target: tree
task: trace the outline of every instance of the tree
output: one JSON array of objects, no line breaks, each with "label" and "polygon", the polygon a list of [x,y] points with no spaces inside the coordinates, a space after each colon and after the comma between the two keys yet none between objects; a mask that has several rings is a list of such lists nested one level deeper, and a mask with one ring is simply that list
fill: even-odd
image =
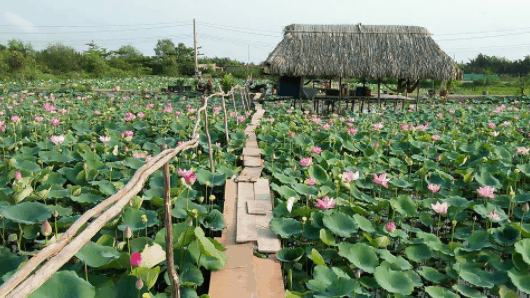
[{"label": "tree", "polygon": [[172,39],[162,39],[157,41],[157,45],[154,49],[156,56],[160,59],[167,56],[173,55],[176,53],[175,48],[175,44],[170,40]]},{"label": "tree", "polygon": [[142,56],[144,55],[137,49],[131,45],[127,45],[119,48],[116,52],[116,53],[122,55],[120,56],[130,58]]}]

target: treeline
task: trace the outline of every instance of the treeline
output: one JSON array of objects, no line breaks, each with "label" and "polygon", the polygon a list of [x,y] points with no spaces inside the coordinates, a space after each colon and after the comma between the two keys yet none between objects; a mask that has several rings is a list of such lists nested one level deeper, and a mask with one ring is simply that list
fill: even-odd
[{"label": "treeline", "polygon": [[516,76],[523,76],[527,75],[530,71],[530,56],[526,55],[524,59],[520,59],[512,61],[504,58],[500,58],[495,56],[490,56],[479,54],[475,59],[471,59],[468,63],[459,65],[460,67],[465,73],[484,74],[492,74]]},{"label": "treeline", "polygon": [[[0,81],[29,80],[37,80],[114,77],[127,77],[147,75],[178,76],[191,76],[195,74],[193,48],[187,47],[182,43],[175,44],[169,39],[158,40],[154,50],[155,56],[146,56],[131,45],[122,46],[117,51],[108,51],[92,42],[87,44],[88,48],[85,52],[80,52],[71,47],[60,44],[53,44],[42,50],[38,51],[34,50],[31,44],[18,40],[12,39],[5,45],[0,43]],[[216,58],[199,58],[199,64],[215,64],[219,67],[235,66],[232,73],[235,78],[246,78],[249,72],[255,76],[259,75],[259,66],[245,67],[244,63],[226,58]],[[223,77],[225,74],[224,70],[216,70],[211,67],[201,70],[206,76],[217,77]]]}]

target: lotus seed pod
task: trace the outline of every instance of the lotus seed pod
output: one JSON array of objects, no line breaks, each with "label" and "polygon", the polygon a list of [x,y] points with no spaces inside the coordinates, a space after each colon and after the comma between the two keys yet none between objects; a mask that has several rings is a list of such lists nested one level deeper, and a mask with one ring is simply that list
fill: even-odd
[{"label": "lotus seed pod", "polygon": [[48,236],[52,233],[52,228],[48,220],[45,220],[41,228],[41,233],[45,236],[47,237]]},{"label": "lotus seed pod", "polygon": [[142,223],[145,224],[148,222],[147,216],[144,214],[141,216]]},{"label": "lotus seed pod", "polygon": [[520,170],[519,169],[516,169],[515,168],[514,173],[519,174],[520,172]]},{"label": "lotus seed pod", "polygon": [[17,234],[12,234],[8,235],[8,242],[15,242],[15,244],[18,240],[18,238]]},{"label": "lotus seed pod", "polygon": [[127,226],[124,232],[126,238],[129,239],[132,237],[132,231],[130,227],[128,226]]},{"label": "lotus seed pod", "polygon": [[215,201],[216,198],[215,195],[210,195],[209,199],[211,200],[209,201]]},{"label": "lotus seed pod", "polygon": [[206,181],[206,186],[209,187],[210,185],[210,181]]},{"label": "lotus seed pod", "polygon": [[141,278],[137,278],[139,279],[137,280],[135,285],[138,290],[142,289],[144,284],[142,279]]},{"label": "lotus seed pod", "polygon": [[527,201],[523,206],[523,208],[522,208],[524,212],[528,212],[530,209],[529,203]]},{"label": "lotus seed pod", "polygon": [[198,197],[198,202],[200,203],[204,202],[204,197],[202,196],[200,197]]},{"label": "lotus seed pod", "polygon": [[307,220],[307,218],[306,217],[302,217],[302,224],[305,224]]},{"label": "lotus seed pod", "polygon": [[198,216],[198,210],[197,209],[193,209],[192,212],[193,213],[195,218],[199,217]]}]

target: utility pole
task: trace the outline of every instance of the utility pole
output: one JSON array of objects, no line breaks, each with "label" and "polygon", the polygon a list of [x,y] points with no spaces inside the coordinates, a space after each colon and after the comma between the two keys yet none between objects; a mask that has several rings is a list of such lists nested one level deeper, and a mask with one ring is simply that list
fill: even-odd
[{"label": "utility pole", "polygon": [[193,19],[193,23],[194,39],[194,51],[195,69],[195,75],[198,80],[198,73],[199,75],[198,68],[198,64],[197,41],[197,37],[196,24],[195,19]]},{"label": "utility pole", "polygon": [[246,45],[248,46],[248,51],[247,66],[247,78],[250,74],[250,64],[249,66],[250,62],[250,44]]}]

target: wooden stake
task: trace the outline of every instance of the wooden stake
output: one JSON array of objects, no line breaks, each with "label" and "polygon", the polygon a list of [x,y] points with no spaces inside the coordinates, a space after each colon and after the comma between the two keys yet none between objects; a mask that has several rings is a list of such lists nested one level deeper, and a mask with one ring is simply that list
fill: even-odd
[{"label": "wooden stake", "polygon": [[416,111],[418,111],[419,99],[419,94],[420,84],[420,80],[418,79],[417,91],[416,106]]},{"label": "wooden stake", "polygon": [[[211,142],[211,138],[209,133],[208,124],[207,110],[204,110],[205,132],[207,137],[209,150],[210,165],[211,169],[211,173],[213,173],[215,172],[213,156],[213,150]],[[199,115],[198,115],[199,117],[201,116]]]},{"label": "wooden stake", "polygon": [[225,131],[226,143],[228,147],[229,141],[229,137],[227,121],[227,113],[226,108],[225,97],[226,96],[222,95],[222,101],[224,116]]},{"label": "wooden stake", "polygon": [[380,110],[381,108],[381,103],[380,94],[381,84],[381,80],[379,77],[378,82],[378,103]]},{"label": "wooden stake", "polygon": [[[172,219],[171,210],[170,182],[169,161],[163,165],[164,183],[164,210],[165,216],[164,220],[166,231],[165,237],[166,243],[166,260],[168,275],[170,281],[172,293],[172,298],[180,298],[180,291],[179,278],[176,271],[174,262],[173,251]],[[168,148],[167,144],[160,145],[162,152]]]}]

